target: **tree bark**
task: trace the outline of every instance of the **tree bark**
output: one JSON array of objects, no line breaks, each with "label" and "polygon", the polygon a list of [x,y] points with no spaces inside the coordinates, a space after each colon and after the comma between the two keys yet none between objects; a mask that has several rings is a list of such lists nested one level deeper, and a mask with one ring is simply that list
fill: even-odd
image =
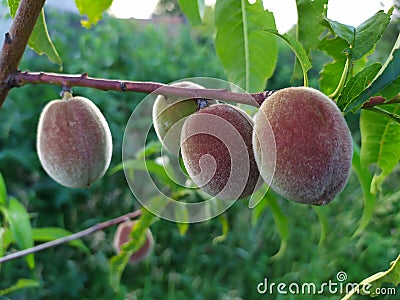
[{"label": "tree bark", "polygon": [[21,0],[10,29],[5,35],[4,41],[0,57],[0,109],[4,102],[10,89],[9,76],[16,71],[23,55],[34,27],[45,3],[45,0]]}]

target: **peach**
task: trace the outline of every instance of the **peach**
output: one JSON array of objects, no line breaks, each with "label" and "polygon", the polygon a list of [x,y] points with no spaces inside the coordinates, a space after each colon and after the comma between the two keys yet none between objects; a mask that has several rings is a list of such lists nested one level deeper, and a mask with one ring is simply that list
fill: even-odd
[{"label": "peach", "polygon": [[223,199],[235,200],[249,196],[260,187],[262,182],[254,157],[252,146],[252,138],[253,122],[245,112],[234,106],[223,104],[215,104],[200,110],[187,118],[182,128],[181,147],[182,158],[187,171],[195,184],[210,195]]},{"label": "peach", "polygon": [[[330,202],[341,192],[347,182],[351,165],[353,149],[351,133],[342,114],[334,102],[321,92],[313,88],[301,87],[293,87],[280,90],[271,95],[261,106],[255,117],[255,122],[253,138],[254,153],[262,177],[266,180],[272,179],[271,188],[286,198],[297,202],[318,205],[322,205]],[[276,152],[270,150],[270,145],[275,141]]]},{"label": "peach", "polygon": [[[171,96],[167,97],[159,95],[154,102],[152,114],[155,131],[164,148],[170,153],[178,155],[180,141],[181,131],[185,118],[198,110],[198,105],[194,99],[189,99],[176,96],[176,97]],[[188,81],[182,81],[180,82],[172,83],[171,86],[186,88],[190,88],[203,89],[204,87],[198,84]],[[207,100],[207,104],[215,104],[215,100]]]},{"label": "peach", "polygon": [[[128,221],[119,224],[116,232],[114,236],[114,241],[113,245],[118,254],[121,250],[121,247],[127,242],[131,240],[130,234],[134,225],[138,222],[136,221]],[[144,244],[136,251],[130,256],[129,262],[133,264],[141,261],[145,259],[150,253],[154,246],[154,239],[152,233],[148,227],[145,232],[146,237]]]},{"label": "peach", "polygon": [[86,98],[82,97],[73,97],[70,93],[66,92],[62,100],[54,100],[48,103],[44,108],[40,117],[37,132],[37,150],[40,162],[49,176],[62,185],[75,188],[82,187],[88,187],[95,181],[102,177],[105,173],[110,163],[112,152],[112,139],[110,130],[106,121],[101,112],[93,102]]}]

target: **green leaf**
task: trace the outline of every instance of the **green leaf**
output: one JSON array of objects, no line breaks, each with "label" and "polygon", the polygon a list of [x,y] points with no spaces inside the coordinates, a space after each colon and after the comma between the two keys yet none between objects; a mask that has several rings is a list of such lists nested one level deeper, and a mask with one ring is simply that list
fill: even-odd
[{"label": "green leaf", "polygon": [[[155,161],[151,160],[137,159],[133,159],[135,160],[126,160],[123,165],[126,170],[134,170],[147,171],[155,175],[156,175],[156,179],[161,183],[168,186],[172,187],[176,184],[175,183],[170,177],[162,165],[157,164]],[[117,170],[113,169],[109,172],[113,173]],[[118,166],[118,170],[121,167],[117,165],[116,169]]]},{"label": "green leaf", "polygon": [[307,54],[303,47],[301,43],[299,43],[296,39],[291,36],[287,34],[280,34],[277,30],[271,29],[263,29],[266,31],[279,37],[285,41],[288,44],[295,54],[300,64],[303,71],[304,81],[304,86],[308,86],[308,79],[307,74],[308,70],[310,70],[312,66]]},{"label": "green leaf", "polygon": [[265,201],[264,197],[266,194],[269,188],[266,184],[263,184],[259,190],[252,194],[250,198],[248,208],[252,209],[251,214],[251,222],[254,227],[257,223],[259,219],[266,210],[267,208],[267,201]]},{"label": "green leaf", "polygon": [[379,11],[373,16],[364,22],[355,29],[355,34],[352,52],[352,56],[353,60],[358,60],[374,48],[377,43],[382,36],[390,22],[390,14],[387,14],[382,11]]},{"label": "green leaf", "polygon": [[349,79],[341,93],[340,97],[338,99],[337,104],[340,109],[344,110],[346,106],[364,90],[372,81],[381,68],[381,63],[375,63],[370,65],[359,72],[356,75]]},{"label": "green leaf", "polygon": [[[371,164],[376,164],[377,168],[372,181],[371,189],[371,193],[375,194],[380,187],[383,181],[392,171],[399,161],[400,157],[400,124],[386,117],[367,110],[363,110],[360,117],[361,147],[361,161],[362,165],[367,166]],[[392,113],[398,114],[400,111],[400,105],[392,104],[394,105],[385,105],[385,109]]]},{"label": "green leaf", "polygon": [[268,206],[271,210],[273,215],[274,221],[278,229],[278,232],[281,239],[281,243],[279,251],[270,258],[273,259],[277,259],[281,257],[285,253],[289,236],[289,221],[282,211],[279,205],[275,196],[269,188],[267,195],[266,193],[265,198],[265,202],[267,200]]},{"label": "green leaf", "polygon": [[362,192],[364,199],[364,208],[362,217],[360,223],[358,227],[353,235],[353,237],[357,236],[362,233],[372,218],[376,203],[376,196],[371,193],[371,185],[373,176],[371,174],[368,168],[368,166],[361,164],[360,152],[360,148],[353,142],[353,151],[352,166],[357,176],[359,182],[361,186]]},{"label": "green leaf", "polygon": [[39,17],[31,35],[28,44],[37,54],[41,55],[45,54],[49,59],[50,61],[59,65],[61,71],[62,67],[62,62],[60,57],[49,35],[45,19],[44,11],[42,11]]},{"label": "green leaf", "polygon": [[6,205],[7,196],[7,192],[6,187],[3,176],[2,175],[0,171],[0,205]]},{"label": "green leaf", "polygon": [[[33,240],[37,242],[46,242],[58,239],[72,234],[71,232],[62,228],[54,227],[44,227],[40,228],[33,228],[32,232],[33,234]],[[82,250],[88,254],[90,254],[90,251],[82,241],[83,240],[77,239],[79,240],[74,240],[69,242],[70,245],[79,249]]]},{"label": "green leaf", "polygon": [[189,215],[188,211],[186,207],[181,205],[175,205],[174,208],[174,212],[177,220],[184,220],[184,222],[176,222],[180,235],[183,236],[185,235],[189,227]]},{"label": "green leaf", "polygon": [[97,24],[97,23],[102,17],[103,12],[107,10],[111,5],[113,0],[99,0],[95,1],[91,0],[75,0],[75,3],[81,15],[86,15],[88,19],[89,20],[82,20],[81,23],[83,27],[89,28],[93,25]]},{"label": "green leaf", "polygon": [[36,288],[40,286],[40,284],[38,280],[28,279],[19,279],[15,284],[5,289],[1,290],[0,291],[0,296],[2,296],[21,289],[30,288]]},{"label": "green leaf", "polygon": [[334,33],[343,39],[346,40],[351,48],[352,58],[353,60],[357,60],[361,58],[366,54],[372,49],[373,49],[383,34],[387,27],[390,21],[390,15],[383,12],[384,11],[379,11],[373,16],[355,28],[351,26],[327,19],[326,19]]},{"label": "green leaf", "polygon": [[[326,17],[328,0],[315,1],[311,0],[296,0],[297,13],[298,17],[297,25],[296,29],[297,29],[296,35],[297,39],[304,48],[308,56],[310,50],[318,47],[320,41],[319,37],[323,32],[325,28],[322,24],[322,22]],[[292,79],[301,79],[302,71],[299,64],[297,60],[296,60],[294,69]]]},{"label": "green leaf", "polygon": [[393,286],[398,286],[400,283],[400,254],[396,260],[390,263],[390,267],[387,271],[379,272],[365,279],[361,282],[341,299],[343,300],[347,300],[351,298],[355,294],[369,295],[371,298],[376,297],[380,294],[378,290],[382,285],[384,283],[389,283],[395,285]]},{"label": "green leaf", "polygon": [[400,93],[400,76],[396,79],[389,85],[381,91],[379,93],[381,96],[388,100],[389,100],[399,95]]},{"label": "green leaf", "polygon": [[[5,251],[9,246],[12,242],[12,233],[10,229],[5,227],[0,227],[0,257],[2,257],[3,256]],[[1,268],[1,264],[0,266]]]},{"label": "green leaf", "polygon": [[220,0],[216,2],[215,11],[215,23],[217,31],[215,39],[215,43],[216,51],[221,61],[228,79],[231,82],[238,85],[249,92],[256,92],[264,90],[266,84],[266,80],[272,76],[277,60],[277,43],[275,38],[259,28],[276,29],[274,17],[272,13],[264,9],[261,0],[257,0],[254,4],[250,4],[247,0]]},{"label": "green leaf", "polygon": [[342,39],[346,41],[350,45],[354,44],[354,40],[355,28],[352,26],[340,23],[336,21],[327,18],[324,20],[326,20],[334,34],[335,34]]},{"label": "green leaf", "polygon": [[[36,23],[28,42],[29,47],[33,49],[39,56],[44,54],[48,57],[50,61],[59,65],[62,70],[62,62],[56,49],[49,35],[47,28],[45,19],[44,10],[42,10]],[[8,0],[8,4],[10,9],[10,13],[13,19],[17,10],[20,0]]]},{"label": "green leaf", "polygon": [[347,56],[344,51],[348,46],[345,40],[339,37],[333,38],[329,38],[325,37],[321,42],[319,46],[319,49],[325,52],[334,59],[334,61],[325,65],[322,70],[319,81],[320,90],[327,95],[332,94],[335,90],[341,78],[342,74],[346,61]]},{"label": "green leaf", "polygon": [[[30,221],[29,215],[25,208],[18,200],[14,198],[10,198],[9,201],[8,206],[3,208],[4,214],[9,224],[14,237],[19,247],[22,249],[33,247],[34,244],[33,239],[32,229]],[[28,265],[32,270],[35,264],[33,254],[30,254],[25,257]]]},{"label": "green leaf", "polygon": [[225,214],[221,214],[218,218],[220,223],[222,227],[222,234],[214,238],[213,239],[212,243],[215,244],[225,241],[228,236],[229,230],[229,222],[226,215]]},{"label": "green leaf", "polygon": [[346,112],[350,111],[354,111],[360,108],[371,97],[388,87],[393,83],[396,83],[400,75],[400,33],[389,57],[376,76],[368,87],[354,99],[351,102],[345,109]]},{"label": "green leaf", "polygon": [[319,41],[320,43],[319,37],[324,30],[324,26],[321,24],[325,17],[326,17],[328,0],[315,1],[311,0],[296,0],[297,12],[298,16],[297,29],[297,39],[308,53],[310,49],[314,49],[318,47]]},{"label": "green leaf", "polygon": [[194,26],[201,25],[204,15],[205,5],[204,0],[178,0],[178,3],[182,12],[183,12],[193,27]]}]

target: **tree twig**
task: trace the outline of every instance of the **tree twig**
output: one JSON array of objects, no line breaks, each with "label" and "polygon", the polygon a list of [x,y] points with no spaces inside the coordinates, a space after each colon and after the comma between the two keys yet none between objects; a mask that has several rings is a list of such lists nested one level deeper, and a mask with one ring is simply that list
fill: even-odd
[{"label": "tree twig", "polygon": [[202,98],[241,103],[258,107],[268,96],[272,94],[272,91],[268,91],[250,94],[246,93],[237,93],[222,89],[197,89],[176,87],[154,82],[146,82],[108,79],[89,77],[87,73],[81,74],[67,74],[36,72],[31,72],[27,71],[23,72],[18,71],[11,75],[9,82],[11,87],[20,87],[29,84],[50,84],[65,87],[72,87],[76,86],[93,88],[101,90],[111,90],[123,92],[130,92],[153,93],[169,96],[178,96],[190,98]]},{"label": "tree twig", "polygon": [[363,104],[362,108],[367,109],[371,107],[377,106],[380,105],[393,104],[400,103],[400,94],[397,94],[396,96],[389,100],[381,96],[375,96],[370,98],[367,102]]},{"label": "tree twig", "polygon": [[6,33],[0,57],[0,107],[1,107],[7,96],[10,89],[9,80],[9,76],[18,69],[19,64],[23,55],[36,22],[44,5],[45,0],[21,0],[10,28],[9,32]]},{"label": "tree twig", "polygon": [[52,247],[72,241],[83,237],[93,233],[129,220],[140,216],[142,212],[141,210],[137,210],[132,212],[101,223],[99,223],[82,231],[51,241],[29,248],[6,255],[0,258],[0,264],[4,262],[25,256],[29,254],[41,251],[46,249]]}]

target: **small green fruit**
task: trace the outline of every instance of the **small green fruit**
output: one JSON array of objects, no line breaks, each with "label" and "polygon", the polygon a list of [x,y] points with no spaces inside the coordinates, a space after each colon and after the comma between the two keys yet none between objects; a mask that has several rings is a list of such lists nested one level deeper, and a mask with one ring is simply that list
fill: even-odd
[{"label": "small green fruit", "polygon": [[247,197],[257,190],[261,185],[262,181],[255,161],[252,146],[252,138],[253,122],[245,112],[236,107],[225,104],[216,104],[200,110],[187,118],[182,129],[181,148],[182,158],[187,171],[194,183],[207,193],[221,199],[234,200]]},{"label": "small green fruit", "polygon": [[[292,87],[277,91],[265,100],[255,118],[253,141],[255,157],[261,174],[265,181],[272,179],[271,188],[286,198],[301,203],[320,205],[328,203],[340,193],[346,184],[350,171],[353,150],[351,133],[342,114],[334,102],[320,91],[311,88],[301,87]],[[275,143],[274,147],[270,146]]]},{"label": "small green fruit", "polygon": [[[187,117],[198,110],[198,106],[194,99],[188,99],[176,96],[169,96],[167,97],[160,95],[156,98],[153,108],[152,114],[154,127],[157,135],[166,150],[171,153],[177,155],[179,152],[179,146],[182,126],[185,119]],[[185,88],[203,89],[204,87],[198,84],[188,81],[182,81],[180,82],[172,83],[171,86]],[[213,100],[207,100],[209,105],[217,103]]]},{"label": "small green fruit", "polygon": [[69,93],[66,92],[62,100],[54,100],[48,103],[44,108],[40,117],[37,132],[37,150],[40,162],[47,174],[60,184],[71,188],[87,187],[104,175],[110,163],[112,152],[112,139],[110,130],[104,117],[95,104],[86,98],[82,97],[74,97]]},{"label": "small green fruit", "polygon": [[[120,223],[114,236],[114,247],[118,254],[120,253],[122,245],[131,240],[130,234],[134,225],[138,222],[136,221],[129,221],[122,223]],[[133,264],[137,263],[145,259],[149,255],[152,250],[154,246],[154,239],[152,233],[148,227],[145,232],[146,237],[144,238],[146,239],[143,245],[135,252],[130,256],[129,262]]]}]

